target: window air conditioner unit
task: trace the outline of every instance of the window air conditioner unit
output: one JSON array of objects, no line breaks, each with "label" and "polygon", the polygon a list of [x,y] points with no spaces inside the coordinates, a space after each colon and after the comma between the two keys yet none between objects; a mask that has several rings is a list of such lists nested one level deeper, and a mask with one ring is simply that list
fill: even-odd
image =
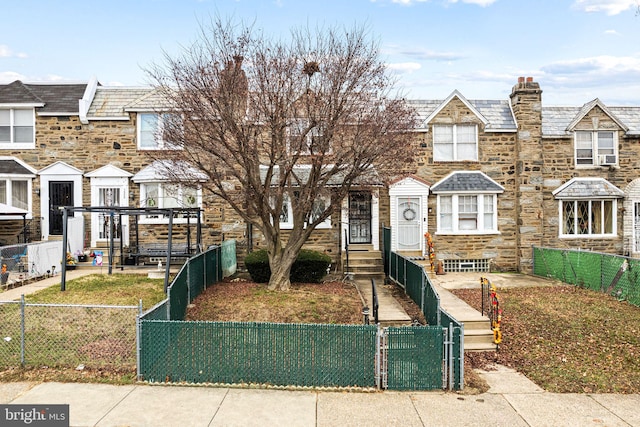
[{"label": "window air conditioner unit", "polygon": [[599,164],[602,166],[606,166],[615,165],[617,160],[615,155],[600,155],[599,158]]}]

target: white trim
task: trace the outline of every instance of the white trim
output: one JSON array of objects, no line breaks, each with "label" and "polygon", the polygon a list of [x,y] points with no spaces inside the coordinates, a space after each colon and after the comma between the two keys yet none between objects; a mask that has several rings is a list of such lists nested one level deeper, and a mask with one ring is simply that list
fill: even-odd
[{"label": "white trim", "polygon": [[[605,238],[618,238],[617,222],[618,198],[610,198],[594,197],[592,198],[584,198],[580,199],[568,198],[558,199],[558,237],[562,239],[582,239]],[[586,234],[566,234],[563,232],[564,228],[563,213],[563,206],[565,202],[571,202],[575,203],[574,220],[577,220],[577,202],[585,202],[589,202],[589,207],[591,212],[591,206],[593,202],[611,201],[612,203],[611,213],[612,219],[612,233]],[[604,215],[604,209],[601,214]],[[603,222],[606,219],[602,218]],[[573,225],[577,228],[577,225]]]},{"label": "white trim", "polygon": [[98,83],[97,78],[93,75],[87,84],[83,97],[79,101],[79,119],[82,124],[88,124],[89,122],[87,115],[96,92]]},{"label": "white trim", "polygon": [[[91,206],[100,206],[99,195],[101,188],[118,188],[120,191],[120,198],[118,206],[125,207],[129,207],[129,196],[130,192],[129,185],[129,180],[127,176],[114,177],[99,176],[95,175],[90,178]],[[101,214],[97,212],[91,212],[91,246],[96,247],[98,241],[105,241],[105,239],[99,239],[99,228],[101,225],[99,219]],[[124,245],[129,245],[129,214],[122,216],[122,236]],[[89,177],[89,174],[84,175]],[[104,169],[104,167],[97,170]]]},{"label": "white trim", "polygon": [[[49,239],[49,183],[56,181],[73,181],[73,187],[74,207],[82,207],[82,196],[83,192],[82,181],[82,171],[61,161],[57,162],[42,169],[38,173],[40,176],[40,186],[41,190],[40,199],[41,201],[40,205],[42,221],[42,233],[44,241]],[[83,216],[80,212],[74,212],[72,216],[77,217]]]},{"label": "white trim", "polygon": [[[425,240],[422,236],[428,231],[428,197],[430,187],[424,183],[410,176],[398,181],[389,186],[390,208],[390,222],[392,230],[398,230],[399,214],[397,210],[399,197],[407,197],[416,198],[419,202],[421,211],[420,215],[422,219],[420,222],[420,250],[424,256],[426,253]],[[391,251],[397,251],[399,246],[397,233],[392,232],[391,239]]]},{"label": "white trim", "polygon": [[477,118],[486,126],[490,122],[463,96],[458,90],[454,90],[424,121],[425,125],[429,124],[433,120],[454,98],[458,98],[462,102],[464,103],[467,108],[472,111]]}]

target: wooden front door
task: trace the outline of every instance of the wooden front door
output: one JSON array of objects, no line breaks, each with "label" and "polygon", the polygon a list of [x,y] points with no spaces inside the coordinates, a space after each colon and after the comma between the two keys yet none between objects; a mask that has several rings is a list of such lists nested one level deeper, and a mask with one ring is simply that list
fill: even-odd
[{"label": "wooden front door", "polygon": [[58,207],[70,206],[74,206],[73,193],[73,181],[51,181],[49,184],[49,235],[63,235],[63,213]]}]

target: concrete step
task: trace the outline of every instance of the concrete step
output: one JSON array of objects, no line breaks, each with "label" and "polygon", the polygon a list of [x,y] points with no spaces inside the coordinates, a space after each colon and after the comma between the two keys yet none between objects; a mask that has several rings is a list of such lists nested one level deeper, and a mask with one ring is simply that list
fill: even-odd
[{"label": "concrete step", "polygon": [[493,333],[490,329],[488,330],[467,330],[465,326],[464,336],[464,340],[465,348],[466,350],[467,344],[472,344],[481,343],[493,345]]},{"label": "concrete step", "polygon": [[358,258],[352,259],[350,256],[349,261],[349,266],[368,265],[374,265],[383,267],[383,262],[382,258]]},{"label": "concrete step", "polygon": [[[353,260],[373,259],[378,260],[376,259],[383,260],[382,253],[379,251],[367,251],[365,252],[349,252],[349,260],[350,264]],[[344,252],[342,256],[343,261],[346,260],[346,255]]]},{"label": "concrete step", "polygon": [[484,343],[467,343],[465,337],[464,350],[466,352],[494,352],[497,350],[497,346],[491,342],[490,344]]},{"label": "concrete step", "polygon": [[487,330],[491,331],[491,327],[490,322],[488,318],[484,318],[486,319],[478,320],[467,320],[463,322],[464,324],[465,331],[470,330]]},{"label": "concrete step", "polygon": [[365,264],[351,265],[350,263],[349,267],[349,271],[351,272],[360,273],[375,273],[382,274],[384,273],[384,269],[382,265]]},{"label": "concrete step", "polygon": [[373,244],[349,244],[348,249],[350,253],[353,252],[374,251],[373,246]]}]

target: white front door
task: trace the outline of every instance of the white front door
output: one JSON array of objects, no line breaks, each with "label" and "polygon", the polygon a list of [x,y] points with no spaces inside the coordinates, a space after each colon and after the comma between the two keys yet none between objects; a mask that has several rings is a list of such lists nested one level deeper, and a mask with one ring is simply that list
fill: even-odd
[{"label": "white front door", "polygon": [[421,214],[420,197],[409,197],[404,196],[397,198],[397,229],[398,251],[421,250]]}]

